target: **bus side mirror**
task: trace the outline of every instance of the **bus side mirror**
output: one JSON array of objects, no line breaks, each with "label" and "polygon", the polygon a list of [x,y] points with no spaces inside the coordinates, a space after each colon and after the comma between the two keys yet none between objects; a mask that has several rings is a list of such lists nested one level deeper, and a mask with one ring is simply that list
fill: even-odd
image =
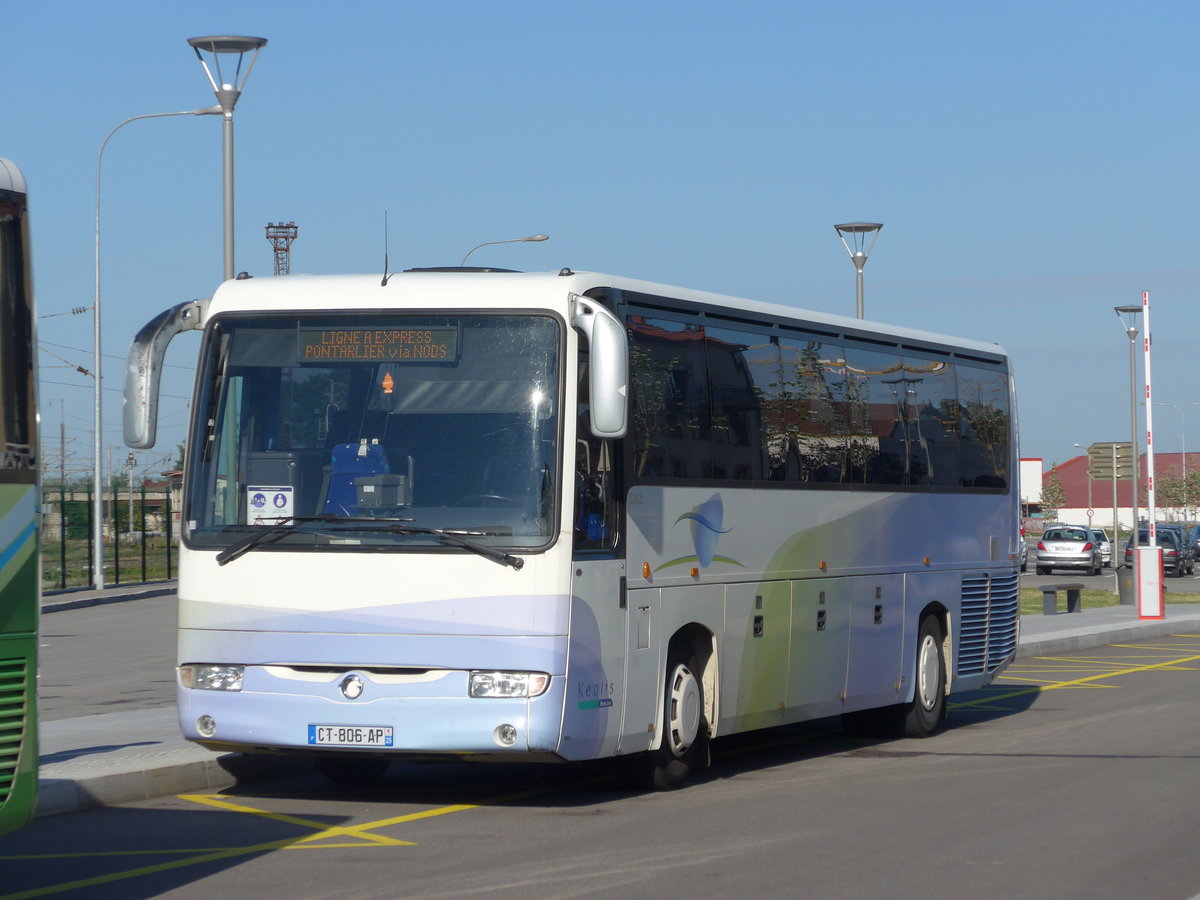
[{"label": "bus side mirror", "polygon": [[589,348],[589,368],[590,422],[593,435],[599,438],[622,438],[627,429],[628,361],[628,345],[625,329],[614,315],[598,303],[582,296],[572,295],[572,324],[585,335]]},{"label": "bus side mirror", "polygon": [[123,430],[125,442],[130,448],[145,449],[155,446],[159,392],[163,363],[168,343],[180,332],[202,328],[209,300],[205,299],[185,302],[165,311],[154,318],[138,332],[130,348],[127,358],[123,404]]}]

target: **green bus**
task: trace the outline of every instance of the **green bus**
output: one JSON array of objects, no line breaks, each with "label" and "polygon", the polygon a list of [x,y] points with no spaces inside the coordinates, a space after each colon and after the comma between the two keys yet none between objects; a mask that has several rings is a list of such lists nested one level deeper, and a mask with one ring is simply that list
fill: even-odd
[{"label": "green bus", "polygon": [[26,187],[22,174],[11,161],[0,158],[0,440],[3,446],[0,461],[0,834],[19,828],[31,819],[36,805],[38,746],[37,742],[36,689],[40,579],[36,512],[39,498],[34,312],[30,266]]}]

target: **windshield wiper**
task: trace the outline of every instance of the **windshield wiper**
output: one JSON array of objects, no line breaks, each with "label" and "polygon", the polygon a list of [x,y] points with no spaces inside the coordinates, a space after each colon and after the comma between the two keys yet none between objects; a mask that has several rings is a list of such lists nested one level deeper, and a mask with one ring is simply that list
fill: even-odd
[{"label": "windshield wiper", "polygon": [[397,518],[350,517],[333,514],[323,514],[319,516],[307,517],[288,517],[286,521],[267,526],[259,526],[254,533],[221,551],[216,558],[218,565],[223,566],[245,554],[271,537],[276,537],[292,531],[296,524],[316,522],[331,524],[366,522],[398,522],[413,521],[409,519]]},{"label": "windshield wiper", "polygon": [[487,532],[448,530],[431,528],[413,527],[404,523],[413,522],[412,518],[392,517],[351,517],[332,514],[310,517],[291,517],[286,522],[261,527],[254,533],[220,552],[216,558],[218,565],[223,566],[236,559],[273,537],[279,537],[294,530],[296,524],[318,522],[328,524],[340,524],[387,523],[386,527],[378,530],[401,534],[426,534],[438,537],[446,543],[468,550],[495,562],[520,570],[524,564],[524,559],[495,548],[469,540],[468,536],[485,536]]},{"label": "windshield wiper", "polygon": [[446,543],[466,549],[480,556],[519,571],[524,566],[524,559],[513,555],[505,551],[469,540],[463,535],[478,536],[485,536],[487,532],[448,530],[408,526],[403,524],[393,523],[388,526],[386,530],[393,533],[406,534],[427,534],[439,537]]}]

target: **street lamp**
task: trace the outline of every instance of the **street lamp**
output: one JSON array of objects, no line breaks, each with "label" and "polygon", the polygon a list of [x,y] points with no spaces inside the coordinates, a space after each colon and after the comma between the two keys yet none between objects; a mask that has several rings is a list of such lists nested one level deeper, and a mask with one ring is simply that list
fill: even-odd
[{"label": "street lamp", "polygon": [[93,541],[95,549],[93,556],[94,570],[93,577],[96,590],[104,588],[103,552],[102,381],[101,328],[101,172],[103,155],[109,141],[118,130],[129,123],[144,119],[181,116],[220,115],[223,111],[220,106],[182,111],[136,115],[121,121],[108,132],[101,144],[97,153],[95,175],[94,302],[93,366],[94,388],[94,452]]},{"label": "street lamp", "polygon": [[[224,252],[223,280],[232,280],[235,276],[234,249],[234,181],[233,148],[233,112],[260,51],[267,41],[264,37],[226,36],[189,37],[188,44],[193,48],[215,94],[224,117],[223,140]],[[222,71],[222,57],[227,57],[234,70],[230,73]],[[204,55],[205,51],[210,54],[216,74],[215,78]],[[247,53],[251,55],[243,73],[243,61]]]},{"label": "street lamp", "polygon": [[[856,318],[864,319],[863,269],[873,248],[883,224],[879,223],[855,222],[836,225],[834,226],[856,269]],[[870,246],[864,249],[867,234],[872,234]],[[850,242],[846,241],[849,235]]]},{"label": "street lamp", "polygon": [[1131,432],[1132,521],[1131,537],[1132,557],[1136,567],[1138,540],[1138,513],[1139,509],[1138,494],[1139,483],[1136,365],[1136,342],[1139,332],[1136,324],[1137,318],[1142,312],[1142,306],[1120,306],[1114,308],[1129,339],[1130,367],[1130,410]]},{"label": "street lamp", "polygon": [[465,266],[468,257],[481,247],[498,244],[517,242],[542,242],[548,240],[550,236],[543,234],[536,234],[520,238],[484,242],[477,245],[467,252],[460,263],[460,267]]},{"label": "street lamp", "polygon": [[137,461],[132,452],[127,455],[126,464],[127,474],[126,478],[127,484],[128,508],[127,531],[133,532],[134,511],[133,488],[133,471]]}]

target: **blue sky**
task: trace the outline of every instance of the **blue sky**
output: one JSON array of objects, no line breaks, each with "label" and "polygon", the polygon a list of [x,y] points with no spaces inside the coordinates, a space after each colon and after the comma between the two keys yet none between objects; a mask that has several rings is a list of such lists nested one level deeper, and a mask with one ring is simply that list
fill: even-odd
[{"label": "blue sky", "polygon": [[[273,270],[267,222],[297,221],[293,272],[380,272],[388,212],[392,267],[454,264],[478,242],[545,232],[550,242],[484,248],[471,261],[536,271],[570,266],[853,315],[855,272],[831,225],[858,219],[885,223],[865,272],[867,318],[1000,343],[1016,362],[1023,455],[1061,462],[1091,442],[1129,439],[1128,342],[1112,309],[1151,291],[1156,403],[1156,449],[1179,450],[1183,423],[1189,448],[1200,449],[1200,411],[1191,416],[1199,288],[1195,38],[1200,8],[1189,2],[858,2],[496,2],[155,2],[63,0],[5,5],[7,107],[0,153],[22,166],[31,190],[45,438],[56,456],[59,424],[66,424],[68,464],[86,470],[91,459],[92,383],[73,366],[91,367],[92,319],[69,311],[92,304],[96,153],[107,131],[128,116],[209,106],[215,100],[186,38],[239,33],[269,38],[236,112],[237,268],[265,277]],[[110,140],[103,163],[104,443],[121,462],[120,394],[124,355],[135,331],[160,309],[213,292],[222,275],[220,118],[181,117],[131,123]],[[158,448],[137,455],[150,471],[182,441],[196,340],[187,334],[171,350]]]}]

